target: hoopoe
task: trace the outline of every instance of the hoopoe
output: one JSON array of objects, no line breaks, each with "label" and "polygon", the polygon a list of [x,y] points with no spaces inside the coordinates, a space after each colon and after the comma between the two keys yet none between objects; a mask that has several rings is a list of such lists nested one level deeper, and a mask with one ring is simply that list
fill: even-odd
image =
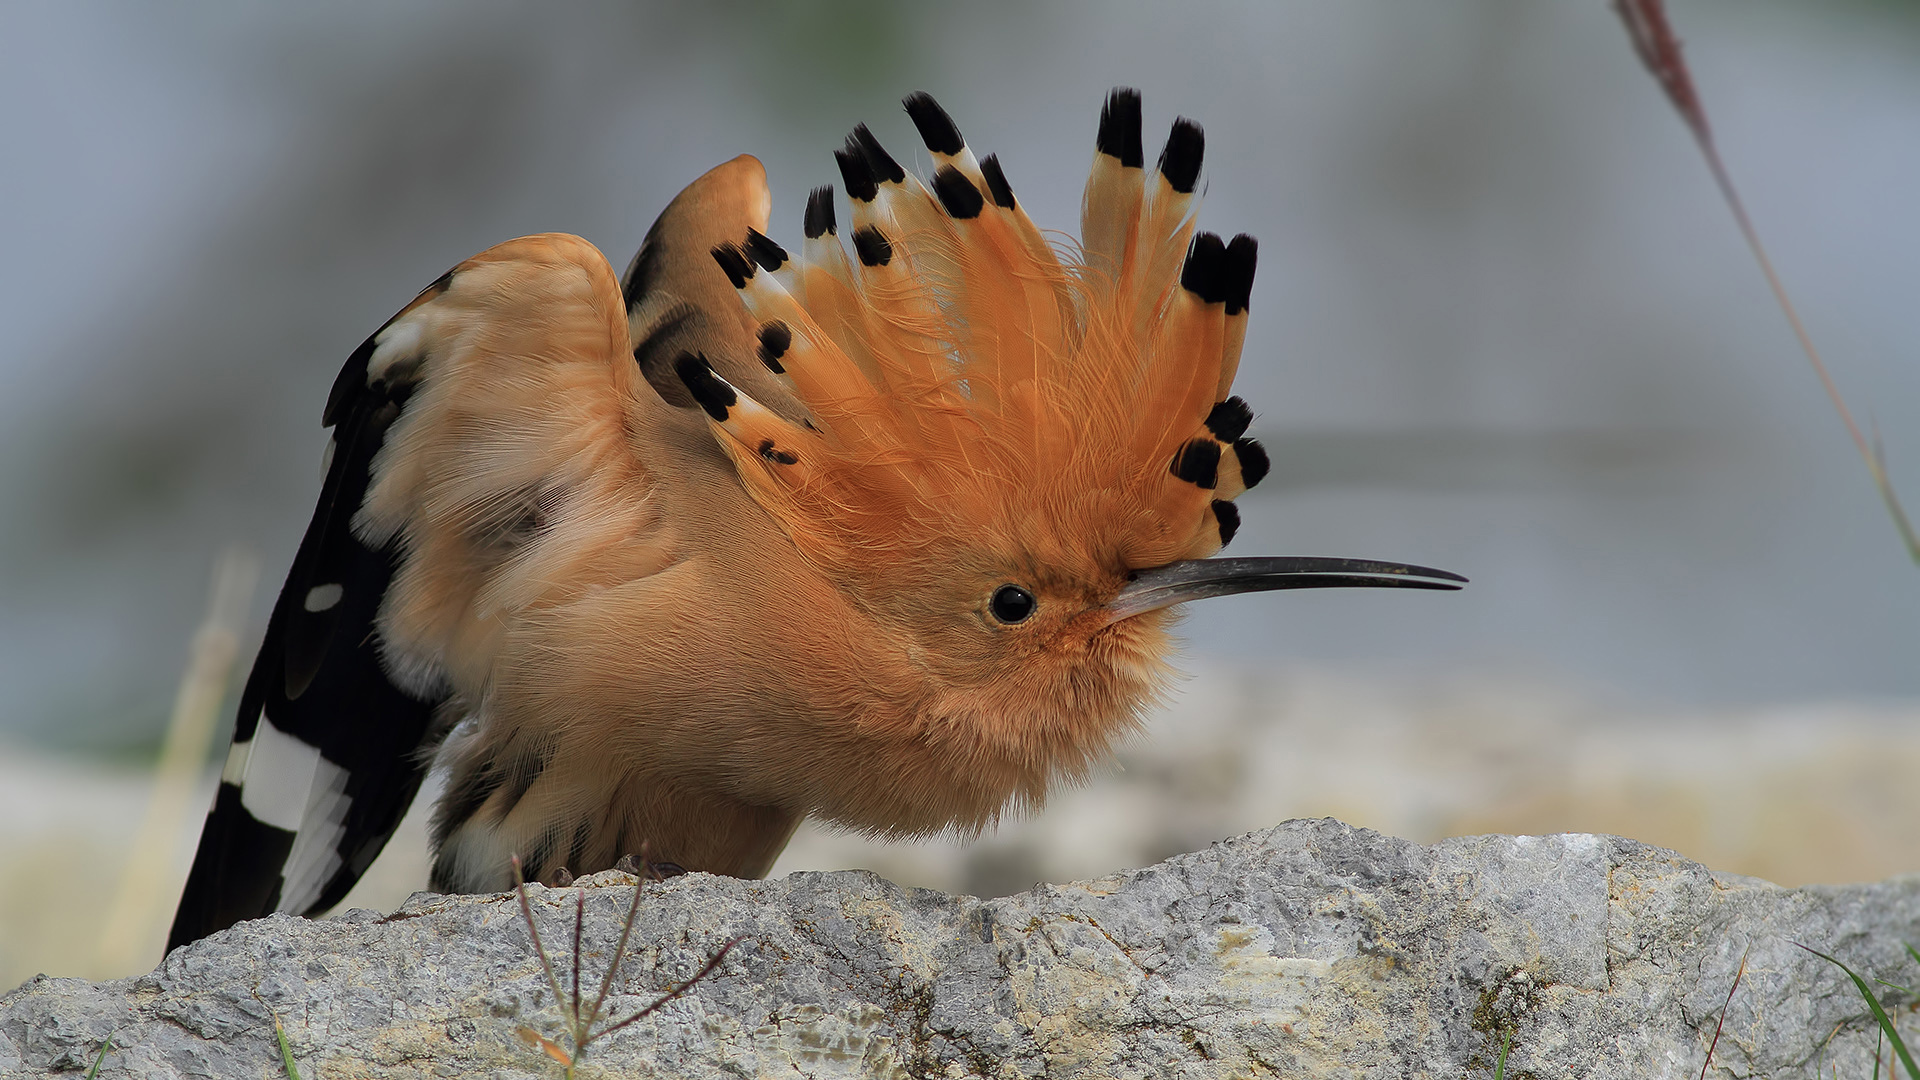
[{"label": "hoopoe", "polygon": [[1239,525],[1233,500],[1268,471],[1245,402],[1229,393],[1241,357],[1257,251],[1252,238],[1194,231],[1203,130],[1178,119],[1152,172],[1144,168],[1139,93],[1122,89],[1102,109],[1077,248],[1035,227],[994,156],[977,158],[947,114],[925,93],[904,101],[933,161],[930,181],[906,172],[862,124],[836,155],[850,210],[848,257],[829,186],[811,191],[797,258],[766,236],[770,199],[761,163],[743,155],[701,176],[663,211],[622,280],[588,241],[559,233],[511,240],[460,264],[429,286],[349,356],[322,414],[332,433],[323,487],[242,696],[234,738],[172,931],[170,948],[273,910],[315,914],[338,902],[379,853],[433,767],[448,777],[432,821],[434,889],[473,893],[508,888],[516,853],[534,876],[599,870],[643,849],[664,864],[743,877],[763,876],[804,817],[891,838],[980,829],[1087,773],[1165,684],[1174,604],[1240,592],[1333,585],[1457,589],[1458,575],[1395,563],[1323,558],[1212,558]]}]

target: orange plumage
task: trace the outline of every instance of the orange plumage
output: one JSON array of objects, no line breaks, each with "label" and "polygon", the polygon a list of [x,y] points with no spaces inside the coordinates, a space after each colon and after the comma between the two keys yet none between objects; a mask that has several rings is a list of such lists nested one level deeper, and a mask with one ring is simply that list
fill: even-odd
[{"label": "orange plumage", "polygon": [[622,282],[587,242],[567,236],[523,237],[461,264],[383,327],[349,361],[327,410],[340,449],[243,700],[234,751],[174,931],[175,944],[267,910],[317,911],[337,900],[379,849],[431,762],[450,777],[435,819],[435,887],[469,892],[504,887],[516,853],[537,873],[596,871],[635,851],[692,870],[762,875],[803,817],[895,836],[984,828],[1009,806],[1038,807],[1051,784],[1083,775],[1164,685],[1171,605],[1227,592],[1320,585],[1450,587],[1443,572],[1360,560],[1210,559],[1238,525],[1231,500],[1266,471],[1244,404],[1228,395],[1244,334],[1255,246],[1192,231],[1201,131],[1182,119],[1151,175],[1141,155],[1138,95],[1119,90],[1108,100],[1084,200],[1081,247],[1049,242],[1021,208],[996,158],[977,159],[939,105],[917,94],[906,105],[935,161],[926,182],[904,171],[862,126],[838,156],[850,203],[851,258],[835,229],[830,192],[812,194],[798,259],[764,235],[769,203],[760,164],[745,156],[703,175],[666,209]]}]

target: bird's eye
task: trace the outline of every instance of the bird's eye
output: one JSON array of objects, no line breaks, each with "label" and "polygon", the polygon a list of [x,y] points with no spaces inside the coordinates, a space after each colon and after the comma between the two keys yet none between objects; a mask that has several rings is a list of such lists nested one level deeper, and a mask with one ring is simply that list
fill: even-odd
[{"label": "bird's eye", "polygon": [[1033,593],[1018,585],[1006,584],[996,590],[990,600],[990,609],[995,619],[1004,624],[1017,624],[1029,618],[1038,605]]}]

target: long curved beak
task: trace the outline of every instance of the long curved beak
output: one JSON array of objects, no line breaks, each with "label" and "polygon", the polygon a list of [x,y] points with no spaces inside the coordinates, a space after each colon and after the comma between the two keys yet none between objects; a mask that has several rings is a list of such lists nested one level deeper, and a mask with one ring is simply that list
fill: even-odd
[{"label": "long curved beak", "polygon": [[1468,579],[1443,570],[1405,564],[1355,559],[1310,557],[1246,557],[1180,561],[1136,573],[1108,606],[1108,625],[1142,613],[1193,600],[1253,592],[1297,588],[1376,587],[1457,591]]}]

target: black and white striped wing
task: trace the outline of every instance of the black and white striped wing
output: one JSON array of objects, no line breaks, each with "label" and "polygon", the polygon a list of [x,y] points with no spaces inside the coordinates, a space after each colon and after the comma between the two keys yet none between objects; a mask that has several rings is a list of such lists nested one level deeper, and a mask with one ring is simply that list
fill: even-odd
[{"label": "black and white striped wing", "polygon": [[[340,901],[393,834],[420,786],[426,766],[420,752],[442,691],[399,688],[383,666],[375,621],[400,557],[395,539],[374,548],[356,537],[351,523],[367,492],[376,454],[413,388],[410,382],[367,381],[368,362],[380,337],[378,331],[351,356],[336,385],[324,419],[334,430],[322,496],[276,604],[242,697],[233,741],[170,935],[169,950],[246,919],[278,911],[314,914]],[[446,287],[443,277],[407,310]]]},{"label": "black and white striped wing", "polygon": [[705,421],[682,418],[649,389],[634,360],[619,281],[601,253],[579,237],[549,234],[508,241],[461,263],[402,310],[348,358],[322,415],[335,437],[320,502],[290,571],[242,698],[235,739],[172,930],[170,948],[275,910],[313,915],[338,903],[379,853],[414,800],[443,727],[481,713],[498,666],[536,663],[513,649],[528,624],[580,594],[642,576],[672,560],[660,553],[653,492],[656,464],[672,452],[668,434]]}]

